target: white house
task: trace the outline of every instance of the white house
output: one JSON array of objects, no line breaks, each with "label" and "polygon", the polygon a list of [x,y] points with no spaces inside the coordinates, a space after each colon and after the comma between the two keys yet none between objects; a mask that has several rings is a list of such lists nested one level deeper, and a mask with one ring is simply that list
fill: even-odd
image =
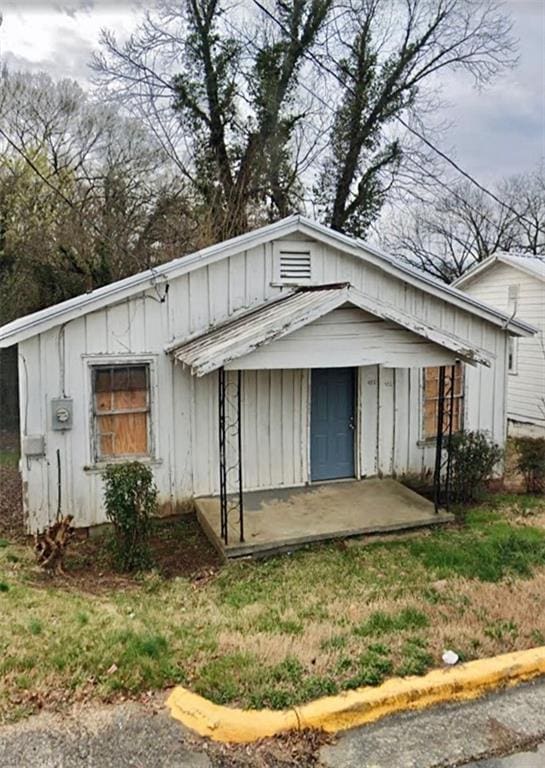
[{"label": "white house", "polygon": [[495,305],[514,318],[520,318],[534,325],[538,330],[537,335],[525,338],[511,337],[510,344],[507,408],[510,432],[514,434],[545,435],[545,261],[539,258],[505,253],[498,253],[486,259],[457,280],[454,285],[476,299]]},{"label": "white house", "polygon": [[501,445],[506,437],[505,395],[510,337],[528,337],[536,331],[525,322],[390,258],[372,247],[296,215],[14,321],[0,329],[0,347],[19,344],[21,464],[29,531],[43,528],[60,510],[74,512],[79,527],[104,523],[101,472],[108,462],[137,458],[152,466],[163,510],[175,510],[190,497],[220,497],[222,514],[227,515],[239,492],[301,487],[329,480],[396,476],[441,468],[436,436],[462,427],[487,431]]}]

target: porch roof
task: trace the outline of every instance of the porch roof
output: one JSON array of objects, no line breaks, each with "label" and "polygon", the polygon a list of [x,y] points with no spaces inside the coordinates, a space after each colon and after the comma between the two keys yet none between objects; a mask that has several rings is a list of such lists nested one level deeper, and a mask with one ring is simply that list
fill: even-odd
[{"label": "porch roof", "polygon": [[349,304],[395,324],[445,349],[467,362],[489,365],[492,355],[485,350],[468,346],[467,341],[428,324],[417,318],[369,296],[347,284],[347,283],[304,288],[299,288],[266,303],[257,308],[212,327],[207,331],[192,338],[173,343],[167,350],[176,360],[191,368],[192,375],[203,376],[274,341],[290,334],[344,305]]}]

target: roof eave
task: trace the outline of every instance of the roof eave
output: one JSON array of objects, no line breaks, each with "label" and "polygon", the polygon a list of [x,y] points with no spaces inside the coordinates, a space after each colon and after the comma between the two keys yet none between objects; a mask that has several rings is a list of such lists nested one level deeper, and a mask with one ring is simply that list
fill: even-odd
[{"label": "roof eave", "polygon": [[523,336],[536,334],[537,329],[521,321],[511,319],[505,314],[474,299],[456,288],[440,284],[424,273],[417,272],[401,262],[396,262],[379,250],[363,242],[358,241],[299,215],[294,215],[282,220],[209,247],[159,266],[124,279],[19,319],[0,328],[0,348],[9,346],[68,322],[75,318],[116,304],[160,286],[172,278],[180,276],[204,263],[208,264],[276,238],[280,238],[297,231],[327,243],[359,258],[365,253],[370,262],[379,268],[445,300],[460,304],[469,311],[517,335]]},{"label": "roof eave", "polygon": [[[307,296],[311,291],[294,291],[276,302],[269,302],[256,310],[224,322],[197,337],[182,343],[178,347],[169,349],[171,355],[179,362],[191,368],[192,374],[201,377],[214,371],[234,360],[252,353],[257,349],[293,332],[339,307],[349,299],[349,286],[345,285],[333,288],[328,286],[319,292],[321,298],[318,305],[304,307],[302,311],[294,313],[292,317],[285,320],[280,316],[276,319],[276,323],[255,333],[253,338],[247,337],[226,345],[220,337],[216,342],[216,346],[200,352],[195,349],[195,344],[206,343],[206,338],[228,330],[233,326],[246,319],[250,321],[261,313],[270,309],[273,304],[278,306],[291,301],[299,294]],[[324,291],[331,291],[331,297],[323,296]]]},{"label": "roof eave", "polygon": [[496,263],[500,263],[519,271],[537,280],[545,281],[545,274],[541,274],[527,267],[527,265],[516,260],[523,257],[508,253],[496,253],[471,268],[465,273],[451,283],[451,286],[458,288],[472,282],[476,278],[493,267]]},{"label": "roof eave", "polygon": [[193,266],[205,260],[209,263],[239,252],[242,245],[245,249],[254,247],[271,239],[271,235],[278,237],[283,237],[297,230],[301,216],[293,215],[275,223],[216,244],[145,271],[130,276],[85,294],[80,295],[17,319],[0,328],[0,348],[11,346],[73,319],[84,313],[87,314],[100,309],[105,305],[112,306],[125,300],[130,297],[157,287],[158,280],[163,286],[173,274],[180,275],[192,270]]},{"label": "roof eave", "polygon": [[473,266],[466,272],[464,274],[452,281],[451,286],[457,289],[471,281],[478,275],[485,271],[497,261],[497,255],[493,254],[477,264]]},{"label": "roof eave", "polygon": [[[350,252],[357,256],[358,252],[362,250],[375,259],[375,264],[383,270],[395,275],[403,275],[403,279],[424,291],[423,285],[428,286],[428,292],[436,295],[445,293],[473,310],[476,314],[505,329],[511,330],[517,334],[522,336],[535,334],[538,330],[523,321],[512,320],[500,310],[475,299],[454,287],[439,282],[423,272],[417,272],[401,262],[395,262],[380,250],[364,242],[356,241],[349,237],[301,216],[301,226],[311,237],[314,232],[331,243],[340,243],[345,251]],[[446,299],[444,295],[440,298]]]}]

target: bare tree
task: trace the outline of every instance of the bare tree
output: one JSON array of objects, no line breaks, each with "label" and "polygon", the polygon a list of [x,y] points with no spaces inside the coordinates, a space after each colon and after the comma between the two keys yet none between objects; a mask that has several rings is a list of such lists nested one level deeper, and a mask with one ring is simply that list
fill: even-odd
[{"label": "bare tree", "polygon": [[158,16],[148,15],[141,28],[125,45],[119,46],[111,33],[103,35],[103,53],[96,57],[94,65],[104,90],[111,92],[136,114],[144,115],[156,125],[155,130],[182,175],[191,185],[197,203],[211,213],[218,239],[245,231],[251,220],[283,216],[297,208],[299,195],[298,161],[309,151],[298,142],[297,127],[308,113],[308,105],[295,97],[299,74],[321,30],[333,0],[296,0],[292,4],[277,0],[269,14],[263,6],[258,19],[253,18],[251,33],[243,19],[235,37],[220,0],[187,0],[175,6],[164,4]]},{"label": "bare tree", "polygon": [[407,115],[421,125],[427,114],[438,105],[432,90],[438,75],[445,70],[462,70],[468,72],[479,86],[487,83],[505,67],[514,63],[515,44],[511,34],[511,23],[494,0],[405,0],[398,2],[387,0],[355,0],[349,6],[348,19],[339,35],[338,47],[341,55],[334,67],[341,93],[330,143],[331,150],[324,164],[320,188],[326,218],[333,228],[362,236],[379,210],[404,160],[405,131],[395,130],[397,116]]},{"label": "bare tree", "polygon": [[148,14],[143,24],[124,46],[107,32],[94,64],[102,94],[121,101],[131,113],[147,120],[205,213],[211,211],[218,238],[243,231],[253,222],[282,216],[309,201],[323,218],[335,228],[361,236],[377,215],[391,187],[423,169],[414,162],[412,139],[395,119],[404,115],[422,127],[422,121],[438,104],[434,88],[442,70],[465,70],[482,86],[515,60],[511,24],[496,0],[326,0],[247,0],[246,5],[228,8],[222,0],[184,0],[176,5],[165,2],[158,14]]},{"label": "bare tree", "polygon": [[531,173],[517,175],[506,180],[499,187],[499,196],[503,199],[507,200],[518,213],[516,217],[516,246],[521,252],[537,255],[545,255],[545,160],[543,160],[536,170]]},{"label": "bare tree", "polygon": [[188,215],[185,190],[170,172],[160,149],[144,128],[131,119],[118,115],[113,107],[94,104],[75,83],[68,81],[53,82],[48,76],[4,72],[0,84],[0,284],[1,322],[120,278],[172,256],[172,241],[175,235],[179,255],[193,238],[192,215]]},{"label": "bare tree", "polygon": [[545,255],[545,228],[544,167],[542,164],[536,171],[504,180],[498,185],[496,201],[467,182],[443,184],[443,193],[437,193],[419,205],[408,207],[390,223],[385,243],[391,250],[413,265],[446,282],[450,282],[460,276],[472,266],[497,252],[506,251],[536,255]]}]

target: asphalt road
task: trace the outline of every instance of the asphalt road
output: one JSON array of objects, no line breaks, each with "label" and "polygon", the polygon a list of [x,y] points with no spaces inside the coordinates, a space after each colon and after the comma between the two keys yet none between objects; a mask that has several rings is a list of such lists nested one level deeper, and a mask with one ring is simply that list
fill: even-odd
[{"label": "asphalt road", "polygon": [[0,768],[181,768],[212,768],[207,756],[186,744],[185,735],[176,722],[163,713],[132,703],[115,706],[75,710],[64,716],[45,714],[38,715],[20,723],[0,728]]},{"label": "asphalt road", "polygon": [[159,768],[325,768],[545,768],[545,680],[504,691],[471,703],[447,705],[421,712],[405,713],[340,735],[331,743],[320,746],[320,737],[294,735],[260,744],[235,748],[218,746],[195,738],[176,721],[171,719],[159,700],[144,705],[133,702],[105,707],[82,707],[63,714],[40,714],[20,723],[0,728],[0,768]]}]

